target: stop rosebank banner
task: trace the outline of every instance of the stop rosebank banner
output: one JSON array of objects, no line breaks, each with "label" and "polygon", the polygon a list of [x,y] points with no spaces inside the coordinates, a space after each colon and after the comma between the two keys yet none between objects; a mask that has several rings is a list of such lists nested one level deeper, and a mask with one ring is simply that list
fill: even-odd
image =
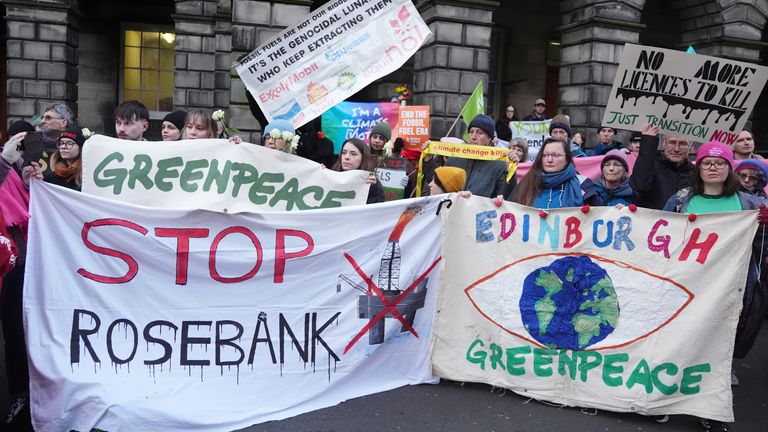
[{"label": "stop rosebank banner", "polygon": [[120,140],[96,134],[87,140],[83,148],[83,192],[93,195],[156,208],[187,209],[206,209],[225,213],[304,210],[366,204],[369,186],[366,181],[370,173],[360,170],[338,172],[325,168],[313,161],[261,146],[246,143],[235,144],[219,139],[189,140],[169,142],[140,142]]},{"label": "stop rosebank banner", "polygon": [[398,69],[416,52],[431,34],[429,29],[410,0],[389,0],[377,1],[340,0],[327,2],[326,6],[313,12],[296,25],[282,32],[233,66],[269,120],[284,119],[298,127],[321,115],[325,111],[359,91],[373,81]]},{"label": "stop rosebank banner", "polygon": [[412,384],[436,382],[431,373],[428,352],[438,279],[441,272],[440,217],[436,215],[437,197],[353,208],[257,215],[151,209],[100,198],[33,181],[27,265],[45,272],[27,272],[24,307],[31,376],[30,392],[34,428],[38,431],[100,430],[229,431],[266,421],[289,417],[358,397]]},{"label": "stop rosebank banner", "polygon": [[561,404],[651,415],[685,414],[729,422],[734,420],[730,382],[732,352],[752,240],[757,228],[755,211],[699,216],[692,221],[686,215],[639,209],[592,208],[586,215],[578,209],[553,210],[543,218],[538,210],[507,203],[497,209],[490,200],[475,197],[456,201],[446,216],[444,245],[445,267],[435,324],[432,355],[433,369],[439,377],[460,381],[482,382],[509,389],[526,396]]}]

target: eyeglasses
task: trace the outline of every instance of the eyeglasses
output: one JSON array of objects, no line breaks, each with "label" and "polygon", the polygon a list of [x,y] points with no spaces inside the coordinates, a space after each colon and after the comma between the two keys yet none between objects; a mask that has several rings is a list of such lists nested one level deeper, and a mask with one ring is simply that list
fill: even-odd
[{"label": "eyeglasses", "polygon": [[552,158],[553,159],[560,159],[565,157],[565,154],[555,153],[543,153],[542,155],[542,159]]},{"label": "eyeglasses", "polygon": [[708,170],[714,167],[718,170],[721,170],[725,168],[728,164],[725,160],[719,159],[715,161],[701,161],[700,164],[701,168],[705,170]]},{"label": "eyeglasses", "polygon": [[681,142],[672,141],[668,141],[664,144],[669,146],[669,147],[681,149],[686,149],[690,147],[690,143],[685,141]]},{"label": "eyeglasses", "polygon": [[756,174],[751,174],[743,172],[739,172],[738,174],[739,178],[745,181],[757,181],[760,179],[760,175]]},{"label": "eyeglasses", "polygon": [[508,112],[514,112],[513,108],[512,110],[508,109],[508,110],[505,111]]},{"label": "eyeglasses", "polygon": [[49,115],[45,115],[41,118],[45,121],[57,120],[61,120],[64,118],[62,117],[53,117]]},{"label": "eyeglasses", "polygon": [[62,148],[72,148],[77,143],[67,140],[69,141],[59,141],[57,144],[57,148],[61,149]]}]

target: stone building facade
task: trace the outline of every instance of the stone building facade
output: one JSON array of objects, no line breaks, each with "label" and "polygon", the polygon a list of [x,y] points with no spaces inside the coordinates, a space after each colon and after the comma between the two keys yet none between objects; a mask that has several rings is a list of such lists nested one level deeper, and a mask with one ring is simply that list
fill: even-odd
[{"label": "stone building facade", "polygon": [[[570,115],[573,127],[586,129],[594,140],[625,42],[679,49],[692,45],[700,53],[765,64],[767,0],[541,0],[533,3],[507,0],[413,0],[435,36],[402,69],[375,82],[352,98],[356,100],[390,100],[397,85],[408,84],[414,96],[412,103],[432,106],[432,136],[441,137],[453,122],[478,80],[485,84],[488,113],[496,117],[507,104],[513,104],[522,116],[531,110],[534,99],[545,97],[549,115],[561,112]],[[112,133],[111,110],[124,99],[138,95],[156,103],[151,109],[154,120],[170,109],[227,109],[229,121],[253,141],[259,140],[261,127],[250,113],[243,84],[230,67],[235,61],[327,0],[68,0],[0,0],[5,41],[0,48],[0,61],[6,61],[0,117],[3,126],[16,119],[33,117],[52,101],[63,101],[73,106],[82,124],[107,134]],[[752,119],[758,145],[768,142],[768,101],[761,97]]]}]

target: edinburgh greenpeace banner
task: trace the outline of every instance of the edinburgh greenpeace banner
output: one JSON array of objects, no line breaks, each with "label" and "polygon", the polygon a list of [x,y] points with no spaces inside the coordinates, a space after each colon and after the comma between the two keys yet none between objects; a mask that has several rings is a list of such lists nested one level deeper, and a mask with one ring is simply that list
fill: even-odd
[{"label": "edinburgh greenpeace banner", "polygon": [[291,121],[297,128],[317,117],[330,108],[362,89],[373,81],[398,69],[416,52],[431,34],[429,29],[410,0],[338,0],[327,2],[325,6],[309,14],[296,25],[281,32],[234,65],[238,74],[269,120],[280,119]]},{"label": "edinburgh greenpeace banner", "polygon": [[334,143],[334,153],[339,154],[345,140],[352,138],[356,138],[368,143],[370,131],[378,122],[387,122],[393,129],[398,122],[398,104],[390,102],[342,102],[322,114],[323,133]]},{"label": "edinburgh greenpeace banner", "polygon": [[756,64],[653,47],[626,44],[603,117],[602,125],[639,132],[647,122],[660,126],[662,134],[678,134],[699,142],[715,140],[731,145],[742,130],[768,78],[768,68]]},{"label": "edinburgh greenpeace banner", "polygon": [[650,415],[685,414],[729,422],[734,420],[730,376],[736,325],[741,308],[752,239],[757,229],[756,210],[694,217],[644,209],[593,208],[584,214],[580,209],[551,210],[548,214],[507,202],[497,209],[489,199],[474,198],[455,201],[445,219],[443,286],[438,300],[432,356],[433,369],[439,377],[460,381],[481,382],[509,389],[523,395],[560,404]]},{"label": "edinburgh greenpeace banner", "polygon": [[150,431],[231,431],[265,421],[290,417],[350,399],[407,385],[437,382],[431,373],[428,352],[437,286],[441,272],[440,223],[437,197],[358,207],[301,212],[229,215],[215,212],[151,209],[82,194],[34,180],[33,185],[27,266],[47,271],[28,272],[24,292],[24,309],[31,378],[30,389],[33,423],[36,431]]},{"label": "edinburgh greenpeace banner", "polygon": [[156,208],[189,209],[204,209],[228,213],[264,211],[291,211],[365,204],[369,187],[366,183],[369,173],[361,170],[338,172],[324,168],[319,164],[297,156],[247,143],[236,144],[214,139],[167,142],[131,142],[98,135],[88,139],[83,149],[83,192],[93,195]]},{"label": "edinburgh greenpeace banner", "polygon": [[533,161],[543,145],[544,141],[550,137],[549,131],[551,120],[545,120],[541,121],[513,121],[509,123],[513,138],[521,138],[526,140],[528,144],[528,160]]}]

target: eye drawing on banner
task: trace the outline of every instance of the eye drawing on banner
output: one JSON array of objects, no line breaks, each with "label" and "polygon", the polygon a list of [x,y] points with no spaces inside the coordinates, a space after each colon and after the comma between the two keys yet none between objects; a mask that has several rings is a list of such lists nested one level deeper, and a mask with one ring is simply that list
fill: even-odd
[{"label": "eye drawing on banner", "polygon": [[341,281],[364,293],[358,296],[358,314],[360,319],[368,319],[368,323],[361,329],[345,348],[344,355],[367,333],[369,334],[369,346],[383,343],[385,339],[385,318],[395,318],[401,325],[400,333],[408,331],[418,338],[419,336],[413,324],[417,311],[424,307],[427,290],[428,276],[442,258],[437,259],[405,289],[400,289],[400,276],[401,262],[400,239],[407,225],[422,213],[422,205],[416,204],[409,207],[401,214],[390,235],[380,265],[377,282],[378,286],[362,269],[348,253],[343,254],[365,286],[358,284],[348,275],[340,274],[337,292],[341,290]]},{"label": "eye drawing on banner", "polygon": [[[627,346],[652,334],[671,322],[694,298],[693,293],[676,282],[650,273],[628,264],[592,255],[582,254],[554,253],[528,257],[510,264],[479,280],[464,290],[476,309],[487,319],[507,332],[541,348],[575,350],[600,350]],[[657,298],[648,298],[649,291]]]}]

